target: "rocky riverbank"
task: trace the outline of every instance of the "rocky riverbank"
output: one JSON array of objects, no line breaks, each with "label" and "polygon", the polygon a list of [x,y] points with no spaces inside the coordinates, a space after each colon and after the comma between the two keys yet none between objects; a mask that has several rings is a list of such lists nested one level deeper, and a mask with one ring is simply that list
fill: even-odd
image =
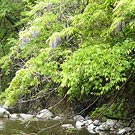
[{"label": "rocky riverbank", "polygon": [[[84,117],[80,115],[76,115],[70,119],[73,123],[74,120],[74,125],[69,122],[70,123],[65,124],[61,124],[61,126],[66,130],[77,129],[75,130],[87,129],[89,133],[94,134],[105,135],[105,131],[119,135],[131,135],[133,131],[134,130],[130,127],[127,127],[126,124],[121,121],[114,120],[108,119],[108,120],[103,122],[98,120],[92,120],[91,118],[87,117],[84,118]],[[59,116],[54,116],[52,112],[47,109],[44,109],[40,111],[36,114],[32,114],[18,113],[14,113],[12,114],[4,108],[0,108],[0,117],[3,118],[7,118],[11,120],[31,121],[35,121],[42,120],[42,121],[49,120],[57,120],[63,122],[65,118],[63,116],[63,118]]]}]

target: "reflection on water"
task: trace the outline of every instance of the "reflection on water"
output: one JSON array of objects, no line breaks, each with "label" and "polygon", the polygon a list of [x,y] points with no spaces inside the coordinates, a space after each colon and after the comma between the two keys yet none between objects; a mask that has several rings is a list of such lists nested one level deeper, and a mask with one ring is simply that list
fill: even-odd
[{"label": "reflection on water", "polygon": [[[76,130],[66,130],[61,127],[61,125],[56,126],[52,128],[48,128],[46,127],[49,127],[59,123],[58,121],[38,121],[28,122],[18,121],[14,121],[6,119],[0,119],[0,135],[93,135],[93,134],[88,133],[88,131],[84,129],[80,131]],[[111,135],[113,134],[105,133],[104,132],[99,135]],[[48,129],[42,132],[38,132],[45,128]],[[99,134],[94,134],[94,135],[98,135]],[[67,123],[69,123],[68,121]]]},{"label": "reflection on water", "polygon": [[0,130],[3,130],[5,126],[5,123],[3,119],[0,119]]}]

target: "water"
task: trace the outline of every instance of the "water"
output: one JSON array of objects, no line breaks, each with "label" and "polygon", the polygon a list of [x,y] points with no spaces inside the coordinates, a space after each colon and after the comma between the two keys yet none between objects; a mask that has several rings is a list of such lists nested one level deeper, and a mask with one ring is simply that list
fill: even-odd
[{"label": "water", "polygon": [[[93,134],[87,133],[89,132],[85,129],[79,130],[81,131],[75,130],[67,130],[62,128],[60,122],[58,121],[35,121],[29,122],[19,121],[15,121],[7,119],[0,119],[0,135],[93,135]],[[115,134],[106,133],[104,133],[102,134],[100,135],[113,135]],[[71,122],[64,122],[67,123],[73,123]],[[42,129],[45,129],[46,128],[48,129],[44,130]],[[95,134],[94,135],[98,135],[99,134]],[[50,128],[47,127],[52,127]]]}]

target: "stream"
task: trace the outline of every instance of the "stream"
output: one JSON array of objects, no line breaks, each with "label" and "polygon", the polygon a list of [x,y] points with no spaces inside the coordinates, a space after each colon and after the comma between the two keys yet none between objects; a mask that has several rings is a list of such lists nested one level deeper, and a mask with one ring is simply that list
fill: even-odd
[{"label": "stream", "polygon": [[[86,129],[78,130],[75,129],[71,130],[67,130],[62,128],[60,123],[58,126],[59,121],[50,120],[48,121],[30,121],[26,122],[17,120],[2,119],[1,117],[0,122],[0,135],[94,135],[92,134],[90,134]],[[115,135],[117,134],[106,133],[104,132],[100,134],[94,134],[95,135]],[[66,122],[64,123],[72,123],[73,125],[75,124],[70,121]],[[41,130],[45,128],[46,128],[47,128],[47,129],[43,131]],[[53,126],[52,128],[48,128],[48,127],[52,126]],[[57,126],[54,126],[55,125],[57,124]]]}]

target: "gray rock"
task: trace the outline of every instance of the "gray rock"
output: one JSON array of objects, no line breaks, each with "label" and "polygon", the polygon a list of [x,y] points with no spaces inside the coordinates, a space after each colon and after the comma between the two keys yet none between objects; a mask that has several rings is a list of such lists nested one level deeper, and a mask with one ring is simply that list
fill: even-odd
[{"label": "gray rock", "polygon": [[118,121],[115,126],[115,128],[119,129],[117,128],[121,129],[125,127],[126,126],[125,123],[124,123],[120,121]]},{"label": "gray rock", "polygon": [[38,119],[34,116],[36,115],[27,114],[21,113],[23,114],[19,114],[13,113],[15,114],[10,114],[9,117],[11,120],[15,120],[28,121],[37,121]]},{"label": "gray rock", "polygon": [[8,118],[10,114],[6,109],[0,107],[0,117],[3,118]]},{"label": "gray rock", "polygon": [[91,119],[88,115],[87,117],[86,115],[85,120],[87,120]]},{"label": "gray rock", "polygon": [[120,135],[124,135],[126,133],[130,132],[132,129],[130,127],[126,127],[122,129],[119,129],[118,133],[116,134]]},{"label": "gray rock", "polygon": [[93,133],[92,134],[96,133],[95,128],[96,130],[96,126],[92,123],[93,124],[88,125],[87,129],[89,133]]},{"label": "gray rock", "polygon": [[51,113],[48,109],[44,109],[40,111],[38,115],[37,113],[36,117],[39,119],[46,119],[44,120],[52,119],[53,116],[52,111]]},{"label": "gray rock", "polygon": [[63,119],[59,116],[57,116],[52,119],[54,120],[61,120]]},{"label": "gray rock", "polygon": [[76,121],[76,125],[75,123],[77,129],[79,130],[85,127],[85,121],[81,120],[80,121]]},{"label": "gray rock", "polygon": [[13,113],[15,114],[11,114],[9,115],[10,119],[19,119],[19,114]]},{"label": "gray rock", "polygon": [[73,117],[74,121],[79,121],[83,120],[84,121],[85,120],[83,116],[79,115],[77,115]]},{"label": "gray rock", "polygon": [[111,128],[109,129],[113,128],[117,128],[116,124],[117,126],[117,122],[118,121],[109,119],[106,121],[106,125],[109,127]]},{"label": "gray rock", "polygon": [[84,122],[86,127],[94,122],[90,119],[89,119],[85,121]]},{"label": "gray rock", "polygon": [[95,126],[100,126],[101,122],[98,120],[94,120],[93,123]]},{"label": "gray rock", "polygon": [[23,120],[27,120],[25,121],[32,120],[30,121],[34,120],[35,116],[36,115],[26,114],[19,114],[19,118],[22,118]]},{"label": "gray rock", "polygon": [[111,131],[115,131],[117,129],[115,127],[111,127],[110,130]]},{"label": "gray rock", "polygon": [[109,131],[110,129],[111,128],[107,125],[105,124],[107,123],[103,123],[95,129],[98,131]]},{"label": "gray rock", "polygon": [[93,122],[90,118],[89,120],[80,120],[76,121],[76,127],[77,129],[81,129],[85,127],[87,127],[92,124],[93,124]]},{"label": "gray rock", "polygon": [[68,129],[74,129],[74,126],[71,124],[63,124],[62,127]]}]

